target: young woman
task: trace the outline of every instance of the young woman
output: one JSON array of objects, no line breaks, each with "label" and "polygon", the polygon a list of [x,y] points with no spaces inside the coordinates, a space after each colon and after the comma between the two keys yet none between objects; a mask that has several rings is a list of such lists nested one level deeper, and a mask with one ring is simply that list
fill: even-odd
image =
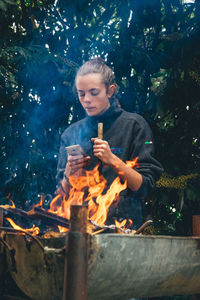
[{"label": "young woman", "polygon": [[[142,222],[142,202],[147,195],[153,188],[162,171],[162,167],[154,157],[154,150],[152,133],[147,123],[142,116],[135,113],[129,113],[118,107],[115,101],[116,87],[115,78],[112,70],[106,65],[102,59],[97,58],[84,63],[77,72],[75,80],[75,84],[79,99],[87,115],[85,118],[73,124],[66,129],[62,135],[57,173],[58,185],[66,195],[70,188],[68,180],[69,176],[73,174],[78,176],[83,168],[93,168],[100,160],[102,163],[102,172],[107,182],[108,187],[118,175],[123,180],[127,180],[128,188],[120,193],[120,200],[116,208],[111,207],[109,213],[110,220],[124,218],[133,220],[133,228],[138,228]],[[87,155],[68,155],[64,147],[79,144],[84,150]],[[138,156],[138,168],[133,168],[129,167],[124,163],[134,159]],[[103,139],[97,138],[98,134],[98,123],[103,122]]]}]

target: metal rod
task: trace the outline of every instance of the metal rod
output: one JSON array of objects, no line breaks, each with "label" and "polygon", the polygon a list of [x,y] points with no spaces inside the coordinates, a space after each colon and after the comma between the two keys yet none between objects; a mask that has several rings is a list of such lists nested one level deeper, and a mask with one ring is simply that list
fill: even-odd
[{"label": "metal rod", "polygon": [[87,222],[88,206],[71,206],[71,216],[70,220],[72,225],[68,234],[68,242],[66,246],[65,266],[64,275],[64,283],[63,300],[87,300],[87,286],[88,264],[88,241],[87,226]]}]

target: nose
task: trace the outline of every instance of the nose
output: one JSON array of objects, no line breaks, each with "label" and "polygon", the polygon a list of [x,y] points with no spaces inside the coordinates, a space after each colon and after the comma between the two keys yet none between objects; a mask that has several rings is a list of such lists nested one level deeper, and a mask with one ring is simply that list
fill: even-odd
[{"label": "nose", "polygon": [[90,95],[87,93],[86,92],[84,99],[85,104],[86,103],[90,103],[91,101]]}]

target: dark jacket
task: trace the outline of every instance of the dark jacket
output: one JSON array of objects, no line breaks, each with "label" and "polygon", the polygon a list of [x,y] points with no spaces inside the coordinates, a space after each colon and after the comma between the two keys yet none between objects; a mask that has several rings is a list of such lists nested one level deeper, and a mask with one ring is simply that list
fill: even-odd
[{"label": "dark jacket", "polygon": [[[113,153],[125,162],[132,160],[138,157],[138,163],[139,165],[136,170],[143,176],[143,182],[140,188],[137,192],[134,192],[128,188],[120,193],[120,200],[117,207],[111,206],[109,213],[109,221],[113,223],[113,218],[128,218],[132,219],[136,228],[142,224],[142,202],[150,191],[154,188],[155,182],[160,176],[162,172],[162,167],[158,161],[154,158],[154,149],[152,133],[150,128],[142,116],[135,113],[130,113],[116,107],[114,103],[111,106],[103,115],[91,117],[87,117],[73,124],[66,129],[61,137],[61,142],[57,173],[57,182],[59,187],[59,183],[63,177],[63,175],[67,161],[67,155],[65,147],[76,144],[80,144],[85,151],[92,157],[92,163],[90,166],[90,170],[98,163],[98,159],[93,155],[91,138],[98,136],[98,122],[103,122],[103,139],[107,141]],[[107,181],[109,187],[117,175],[110,167],[104,166],[102,170],[103,174]]]}]

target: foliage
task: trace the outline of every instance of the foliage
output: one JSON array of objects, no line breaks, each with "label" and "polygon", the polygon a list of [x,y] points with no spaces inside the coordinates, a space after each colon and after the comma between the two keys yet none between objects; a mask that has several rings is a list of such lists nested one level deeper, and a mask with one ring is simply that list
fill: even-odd
[{"label": "foliage", "polygon": [[163,187],[175,189],[185,189],[187,187],[187,183],[189,179],[192,179],[198,177],[199,175],[198,173],[186,175],[182,175],[177,178],[174,178],[169,175],[165,173],[161,176],[161,178],[156,182],[156,186],[159,188]]},{"label": "foliage", "polygon": [[[199,113],[200,108],[199,93],[200,85],[199,24],[200,4],[197,0],[190,3],[179,0],[134,0],[98,1],[76,0],[72,1],[24,0],[0,0],[0,99],[1,183],[2,201],[8,201],[3,198],[9,194],[18,206],[25,208],[38,201],[38,195],[42,193],[53,195],[55,188],[55,176],[60,134],[70,124],[83,116],[83,112],[72,92],[74,74],[77,67],[84,61],[95,56],[101,56],[113,67],[120,90],[119,100],[124,109],[140,113],[148,120],[154,132],[157,156],[170,176],[174,178],[199,173],[200,158],[199,153],[200,144],[199,133],[200,124]],[[190,234],[192,214],[200,212],[198,176],[185,182],[184,188],[160,187],[150,196],[146,209],[147,213],[152,215],[158,228],[159,233]]]}]

